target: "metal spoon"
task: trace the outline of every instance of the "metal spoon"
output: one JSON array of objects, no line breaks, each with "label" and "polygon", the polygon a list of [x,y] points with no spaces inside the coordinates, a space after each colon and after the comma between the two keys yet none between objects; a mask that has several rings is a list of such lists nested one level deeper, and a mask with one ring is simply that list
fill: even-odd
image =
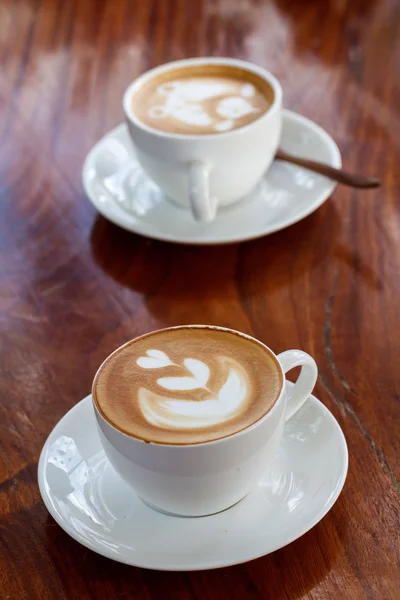
[{"label": "metal spoon", "polygon": [[365,177],[361,175],[353,174],[337,168],[312,160],[293,156],[279,149],[275,155],[275,159],[285,161],[318,173],[347,186],[366,189],[379,187],[381,183],[377,178],[371,177]]}]

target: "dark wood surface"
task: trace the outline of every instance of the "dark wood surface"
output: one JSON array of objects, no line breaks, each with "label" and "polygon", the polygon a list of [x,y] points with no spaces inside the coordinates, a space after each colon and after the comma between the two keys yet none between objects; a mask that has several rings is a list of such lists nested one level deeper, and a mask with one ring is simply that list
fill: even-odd
[{"label": "dark wood surface", "polygon": [[[0,511],[0,599],[81,600],[96,598],[152,600],[267,599],[400,599],[399,553],[400,409],[400,173],[400,3],[396,0],[203,0],[109,0],[1,0],[0,5]],[[65,412],[88,393],[97,366],[114,348],[132,337],[158,327],[194,322],[224,325],[253,334],[277,351],[299,346],[316,357],[321,373],[315,393],[336,416],[347,438],[350,458],[349,475],[342,494],[331,512],[304,537],[276,553],[241,566],[191,574],[148,571],[117,564],[83,548],[60,529],[46,511],[39,494],[36,477],[38,456],[48,433]],[[363,193],[340,187],[325,205],[301,223],[264,239],[222,247],[187,247],[151,241],[123,231],[99,217],[83,193],[80,176],[83,159],[94,142],[122,120],[121,95],[128,83],[147,68],[168,60],[201,55],[227,55],[247,58],[273,71],[283,83],[285,106],[310,117],[333,134],[342,152],[346,168],[383,178],[382,189]]]}]

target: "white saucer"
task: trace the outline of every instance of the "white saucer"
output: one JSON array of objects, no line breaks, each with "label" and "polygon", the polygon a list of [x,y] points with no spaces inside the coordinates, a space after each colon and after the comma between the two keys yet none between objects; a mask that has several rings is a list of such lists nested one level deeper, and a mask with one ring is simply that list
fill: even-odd
[{"label": "white saucer", "polygon": [[102,555],[127,564],[159,570],[196,570],[216,568],[245,562],[277,550],[298,538],[311,528],[330,510],[340,493],[347,475],[348,457],[346,442],[338,423],[326,407],[313,396],[285,426],[284,438],[273,464],[254,490],[238,504],[226,511],[209,517],[191,518],[180,518],[159,513],[145,505],[119,477],[107,461],[99,440],[90,395],[68,412],[56,426],[45,443],[39,461],[38,476],[40,491],[47,509],[62,528],[77,541]]},{"label": "white saucer", "polygon": [[[329,197],[335,187],[334,183],[324,177],[287,163],[275,161],[255,190],[239,203],[219,211],[213,223],[196,223],[189,210],[180,207],[167,200],[159,188],[148,179],[137,163],[126,125],[121,124],[100,140],[88,154],[83,167],[83,182],[86,193],[96,208],[104,217],[130,231],[160,240],[191,244],[218,244],[242,241],[263,236],[287,227],[312,213]],[[341,157],[337,145],[325,131],[310,120],[290,111],[284,111],[282,136],[280,148],[292,154],[315,159],[337,167],[341,167]]]}]

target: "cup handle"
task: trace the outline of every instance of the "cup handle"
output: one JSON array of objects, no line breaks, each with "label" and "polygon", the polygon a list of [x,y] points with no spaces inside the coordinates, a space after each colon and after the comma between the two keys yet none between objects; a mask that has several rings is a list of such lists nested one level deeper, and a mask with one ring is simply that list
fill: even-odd
[{"label": "cup handle", "polygon": [[217,199],[210,197],[209,182],[209,177],[211,170],[211,166],[201,161],[197,160],[191,162],[189,165],[189,195],[190,203],[193,215],[196,220],[206,222],[211,221],[215,218],[217,209]]},{"label": "cup handle", "polygon": [[290,419],[300,408],[308,398],[312,392],[318,376],[318,371],[317,366],[313,358],[305,352],[298,350],[288,350],[278,355],[277,357],[285,374],[292,369],[301,365],[301,372],[296,382],[292,388],[287,391],[288,395],[285,420]]}]

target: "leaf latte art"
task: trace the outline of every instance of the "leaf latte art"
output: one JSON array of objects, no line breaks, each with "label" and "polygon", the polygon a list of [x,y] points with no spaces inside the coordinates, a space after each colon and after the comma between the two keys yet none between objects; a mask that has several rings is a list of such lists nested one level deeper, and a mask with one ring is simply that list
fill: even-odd
[{"label": "leaf latte art", "polygon": [[[203,361],[191,358],[184,358],[181,376],[161,377],[156,380],[158,385],[166,391],[183,393],[185,398],[179,398],[161,393],[156,393],[145,388],[140,388],[138,392],[139,403],[144,417],[150,423],[158,427],[184,429],[201,428],[218,424],[237,416],[245,409],[249,386],[244,369],[232,358],[217,356],[214,361],[214,367],[227,375],[222,387],[214,391],[207,386],[210,376],[210,369]],[[163,351],[149,349],[146,357],[141,357],[136,361],[139,367],[147,369],[158,369],[170,366],[176,366]],[[195,400],[190,392],[197,389],[204,389],[208,396],[202,400]]]},{"label": "leaf latte art", "polygon": [[183,326],[154,332],[133,340],[113,353],[98,370],[93,386],[93,398],[99,410],[110,423],[128,435],[153,443],[182,445],[200,443],[219,439],[243,430],[261,418],[271,409],[278,397],[282,386],[282,374],[276,359],[265,346],[253,339],[233,331],[220,328],[203,326]]}]

